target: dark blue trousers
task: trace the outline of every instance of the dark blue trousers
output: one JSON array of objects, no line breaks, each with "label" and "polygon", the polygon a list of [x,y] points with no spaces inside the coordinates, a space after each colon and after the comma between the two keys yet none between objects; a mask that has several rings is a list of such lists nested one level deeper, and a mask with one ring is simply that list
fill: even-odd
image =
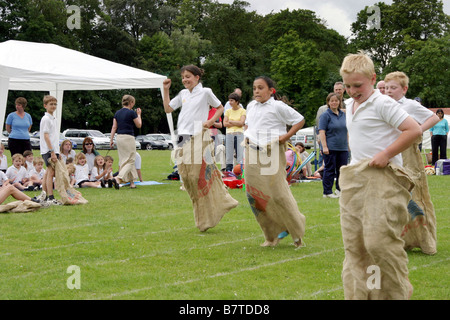
[{"label": "dark blue trousers", "polygon": [[334,179],[336,178],[336,189],[340,190],[339,184],[339,180],[340,170],[341,166],[347,165],[348,157],[348,151],[336,151],[330,150],[328,154],[323,154],[324,164],[324,170],[322,179],[323,187],[323,194],[333,194],[332,188],[334,183]]}]

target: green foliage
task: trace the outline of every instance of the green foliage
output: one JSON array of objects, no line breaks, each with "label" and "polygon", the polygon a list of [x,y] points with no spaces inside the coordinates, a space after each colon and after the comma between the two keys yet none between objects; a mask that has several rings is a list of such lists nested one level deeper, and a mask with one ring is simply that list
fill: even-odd
[{"label": "green foliage", "polygon": [[[444,36],[449,29],[449,17],[443,13],[442,0],[395,0],[391,6],[381,2],[376,4],[381,10],[381,29],[369,29],[367,7],[359,12],[357,19],[352,26],[353,36],[350,42],[335,31],[326,27],[326,23],[310,10],[284,10],[262,16],[249,9],[249,2],[236,0],[231,4],[224,4],[214,0],[103,0],[0,0],[0,41],[11,39],[54,43],[112,61],[165,75],[172,79],[172,92],[176,95],[182,88],[179,69],[185,64],[197,64],[206,71],[202,82],[213,91],[224,104],[230,92],[239,87],[243,92],[242,102],[245,106],[252,98],[252,87],[254,78],[261,75],[271,76],[277,81],[278,89],[293,102],[293,106],[306,117],[307,124],[312,126],[317,108],[323,104],[328,93],[333,90],[333,83],[340,80],[339,67],[346,53],[363,49],[369,52],[377,66],[380,78],[389,71],[403,69],[411,77],[409,94],[422,96],[430,106],[442,106],[448,101],[446,69],[448,65],[448,37]],[[108,92],[65,92],[62,128],[93,126],[101,130],[110,131],[112,117],[122,94],[131,93],[138,95],[137,105],[144,106],[142,133],[167,130],[165,115],[161,110],[161,94],[156,90],[120,90]],[[21,92],[38,109],[29,109],[37,126],[41,115],[42,92]],[[81,11],[81,28],[71,30],[67,27],[68,5],[77,5]],[[19,92],[11,92],[8,98],[8,111],[14,110],[13,102]],[[436,71],[428,72],[431,65]]]}]

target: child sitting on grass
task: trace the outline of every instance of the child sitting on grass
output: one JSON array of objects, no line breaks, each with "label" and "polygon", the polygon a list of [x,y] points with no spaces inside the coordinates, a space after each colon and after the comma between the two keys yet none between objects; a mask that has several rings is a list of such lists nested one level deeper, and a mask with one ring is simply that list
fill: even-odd
[{"label": "child sitting on grass", "polygon": [[89,168],[85,154],[79,152],[76,156],[75,161],[76,165],[75,166],[75,174],[76,186],[77,184],[79,188],[86,187],[101,188],[101,186],[100,181],[90,181],[89,172]]}]

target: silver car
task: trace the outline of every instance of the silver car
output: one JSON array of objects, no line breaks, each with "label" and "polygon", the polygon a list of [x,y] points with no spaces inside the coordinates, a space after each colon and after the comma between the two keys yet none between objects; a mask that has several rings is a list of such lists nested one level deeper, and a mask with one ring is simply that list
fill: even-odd
[{"label": "silver car", "polygon": [[101,132],[97,130],[85,129],[68,129],[63,132],[64,137],[73,141],[77,144],[77,148],[82,148],[83,141],[87,137],[91,138],[94,143],[96,149],[100,150],[101,149],[110,149],[110,139]]}]

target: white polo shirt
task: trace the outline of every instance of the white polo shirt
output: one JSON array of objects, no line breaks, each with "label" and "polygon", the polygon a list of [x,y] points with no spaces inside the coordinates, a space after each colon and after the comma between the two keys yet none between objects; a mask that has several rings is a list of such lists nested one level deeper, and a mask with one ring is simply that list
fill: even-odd
[{"label": "white polo shirt", "polygon": [[198,133],[197,131],[201,126],[194,127],[194,123],[197,121],[203,123],[207,121],[209,112],[211,106],[215,108],[219,107],[221,104],[220,100],[216,97],[210,88],[204,88],[200,82],[198,85],[193,88],[192,93],[187,89],[182,89],[177,96],[170,101],[169,106],[175,110],[182,107],[178,118],[177,129],[178,135],[194,135]]},{"label": "white polo shirt", "polygon": [[[48,153],[51,147],[52,147],[55,153],[60,153],[58,152],[59,146],[59,133],[57,125],[57,121],[55,117],[46,112],[42,118],[40,124],[40,152],[42,155]],[[52,146],[48,147],[44,137],[44,133],[48,133]]]},{"label": "white polo shirt", "polygon": [[[381,94],[379,90],[376,90],[371,96],[353,112],[354,101],[351,101],[347,104],[346,121],[349,137],[349,144],[351,152],[351,160],[350,165],[354,165],[364,159],[372,159],[374,155],[384,150],[396,140],[400,136],[401,132],[397,129],[408,116],[407,112],[403,110],[395,100],[386,95]],[[389,160],[393,163],[402,166],[402,158],[400,153]]]},{"label": "white polo shirt", "polygon": [[245,123],[248,127],[244,132],[244,136],[248,138],[253,142],[261,146],[264,146],[272,142],[280,136],[287,133],[286,125],[293,125],[302,121],[305,118],[293,108],[281,101],[272,97],[264,103],[260,103],[254,100],[247,105],[247,115]]},{"label": "white polo shirt", "polygon": [[421,125],[422,124],[432,116],[435,114],[430,110],[423,106],[418,102],[414,100],[410,99],[405,98],[407,97],[403,97],[397,101],[401,105],[402,109],[406,111],[414,120]]}]

